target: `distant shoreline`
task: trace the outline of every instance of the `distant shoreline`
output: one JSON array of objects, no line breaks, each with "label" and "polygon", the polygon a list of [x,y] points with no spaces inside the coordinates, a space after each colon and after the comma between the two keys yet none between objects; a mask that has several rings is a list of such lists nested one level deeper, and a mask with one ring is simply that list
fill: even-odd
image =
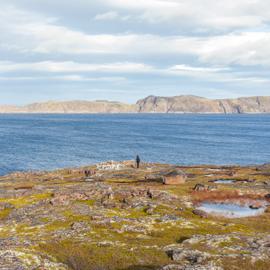
[{"label": "distant shoreline", "polygon": [[0,105],[0,114],[83,114],[123,114],[146,113],[153,114],[157,113],[166,114],[266,114],[270,113],[270,96],[260,97],[248,97],[233,99],[210,99],[194,96],[185,96],[165,97],[149,96],[136,102],[136,104],[128,104],[112,101],[68,101],[60,102],[52,101],[40,103],[35,103],[23,106],[4,105]]}]

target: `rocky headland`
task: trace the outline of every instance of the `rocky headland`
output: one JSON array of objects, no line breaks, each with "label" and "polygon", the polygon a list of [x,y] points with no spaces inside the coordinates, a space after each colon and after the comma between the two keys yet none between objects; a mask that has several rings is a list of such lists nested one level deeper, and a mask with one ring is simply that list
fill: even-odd
[{"label": "rocky headland", "polygon": [[270,97],[252,97],[233,99],[221,99],[213,100],[205,98],[194,96],[187,96],[165,97],[160,97],[150,96],[137,102],[138,110],[139,112],[172,113],[202,113],[225,114],[231,114],[254,113],[270,113]]},{"label": "rocky headland", "polygon": [[[19,270],[120,270],[231,270],[250,269],[268,270],[270,266],[270,207],[270,165],[242,167],[238,166],[179,166],[164,164],[143,163],[140,169],[135,169],[133,162],[109,162],[78,168],[63,169],[51,172],[20,172],[0,177],[0,269]],[[251,211],[262,210],[260,214],[247,217],[229,217],[200,210],[199,206],[204,202],[220,204],[231,203],[248,206]]]},{"label": "rocky headland", "polygon": [[230,114],[259,113],[270,113],[270,97],[250,97],[234,99],[218,99],[214,100],[195,96],[186,96],[164,97],[151,96],[140,100],[135,104],[126,104],[118,102],[106,101],[73,101],[59,102],[53,101],[41,103],[36,103],[24,106],[13,106],[5,105],[0,106],[0,113],[193,113]]}]

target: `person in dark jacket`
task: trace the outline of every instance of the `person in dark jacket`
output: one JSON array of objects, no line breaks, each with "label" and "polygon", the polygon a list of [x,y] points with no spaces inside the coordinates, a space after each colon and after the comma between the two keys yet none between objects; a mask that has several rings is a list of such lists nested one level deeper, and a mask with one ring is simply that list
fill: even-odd
[{"label": "person in dark jacket", "polygon": [[140,166],[140,162],[141,162],[139,155],[136,156],[136,160],[137,170]]}]

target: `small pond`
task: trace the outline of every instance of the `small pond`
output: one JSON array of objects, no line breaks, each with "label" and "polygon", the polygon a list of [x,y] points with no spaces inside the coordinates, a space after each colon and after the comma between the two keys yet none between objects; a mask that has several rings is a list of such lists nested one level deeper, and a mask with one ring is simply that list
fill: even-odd
[{"label": "small pond", "polygon": [[213,183],[222,184],[230,184],[236,182],[235,180],[225,179],[217,179],[219,180],[214,180]]},{"label": "small pond", "polygon": [[210,214],[223,216],[231,218],[237,218],[254,216],[259,215],[264,213],[265,209],[265,207],[263,206],[257,209],[253,209],[248,205],[242,205],[234,203],[220,203],[204,202],[196,209],[198,209]]}]

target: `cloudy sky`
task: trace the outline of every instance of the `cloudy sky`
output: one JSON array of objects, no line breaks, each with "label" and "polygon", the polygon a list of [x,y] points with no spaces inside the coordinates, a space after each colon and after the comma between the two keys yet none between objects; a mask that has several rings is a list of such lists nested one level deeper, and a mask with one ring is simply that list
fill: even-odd
[{"label": "cloudy sky", "polygon": [[213,98],[264,95],[270,95],[270,78],[269,74],[270,58],[270,1],[262,0],[229,0],[223,1],[209,0],[70,0],[0,0],[0,104],[24,104],[36,101],[83,99],[87,100],[104,99],[133,102],[150,94],[168,96],[190,94]]}]

